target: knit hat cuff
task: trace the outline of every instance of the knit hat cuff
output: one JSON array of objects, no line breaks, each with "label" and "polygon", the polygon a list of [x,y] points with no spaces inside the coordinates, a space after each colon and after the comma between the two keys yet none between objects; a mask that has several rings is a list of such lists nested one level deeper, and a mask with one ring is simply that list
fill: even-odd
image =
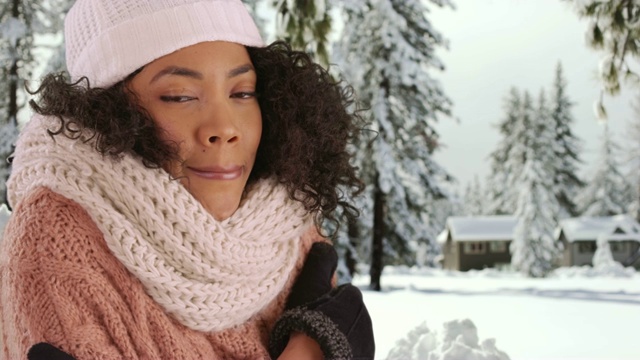
[{"label": "knit hat cuff", "polygon": [[[74,81],[84,76],[88,78],[92,87],[108,87],[122,80],[134,71],[156,59],[188,46],[207,41],[226,41],[249,46],[260,47],[264,45],[259,32],[251,17],[240,1],[234,2],[220,0],[216,1],[204,1],[168,8],[147,14],[143,14],[129,20],[124,21],[106,29],[88,44],[83,44],[81,53],[75,57],[70,55],[68,50],[80,44],[71,44],[75,39],[69,28],[66,28],[68,69]],[[65,24],[71,23],[69,17],[83,15],[70,13]]]}]

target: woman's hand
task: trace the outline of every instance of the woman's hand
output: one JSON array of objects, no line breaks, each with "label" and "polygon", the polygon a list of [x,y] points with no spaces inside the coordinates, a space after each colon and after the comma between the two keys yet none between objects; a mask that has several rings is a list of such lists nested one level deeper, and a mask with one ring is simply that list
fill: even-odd
[{"label": "woman's hand", "polygon": [[[374,359],[375,345],[371,320],[359,289],[350,284],[346,284],[334,289],[331,280],[337,264],[337,254],[331,245],[326,243],[315,243],[310,250],[302,270],[294,285],[286,307],[287,310],[276,323],[271,334],[269,350],[272,357],[282,359],[288,350],[302,352],[287,358],[321,359],[325,357],[339,359]],[[318,355],[311,349],[321,350]]]},{"label": "woman's hand", "polygon": [[73,356],[48,343],[42,342],[32,346],[29,350],[27,356],[27,360],[76,360]]},{"label": "woman's hand", "polygon": [[312,302],[331,291],[334,286],[334,277],[338,262],[338,256],[336,251],[331,244],[324,242],[316,242],[311,247],[306,257],[305,262],[293,286],[285,308],[290,309]]},{"label": "woman's hand", "polygon": [[302,333],[293,332],[290,337],[286,347],[282,353],[278,358],[278,360],[321,360],[325,358],[319,345],[316,341]]}]

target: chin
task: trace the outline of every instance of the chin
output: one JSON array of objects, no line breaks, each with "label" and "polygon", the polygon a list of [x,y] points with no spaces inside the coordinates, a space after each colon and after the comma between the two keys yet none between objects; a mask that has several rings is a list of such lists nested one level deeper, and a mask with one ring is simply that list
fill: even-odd
[{"label": "chin", "polygon": [[226,219],[232,216],[234,212],[238,209],[240,202],[242,193],[238,192],[237,196],[229,196],[229,193],[226,193],[221,196],[207,196],[204,202],[196,197],[202,204],[205,208],[216,220],[221,221]]}]

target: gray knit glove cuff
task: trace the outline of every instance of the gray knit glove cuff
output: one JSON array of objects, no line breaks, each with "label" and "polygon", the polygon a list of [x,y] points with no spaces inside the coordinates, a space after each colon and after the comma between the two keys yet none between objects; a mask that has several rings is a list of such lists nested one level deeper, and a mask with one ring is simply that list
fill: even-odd
[{"label": "gray knit glove cuff", "polygon": [[289,340],[290,335],[294,332],[298,332],[303,333],[316,341],[319,345],[326,359],[351,359],[352,357],[350,346],[346,337],[338,328],[331,319],[321,312],[307,309],[306,307],[298,307],[293,309],[286,311],[277,322],[271,334],[269,349],[272,359],[276,359],[284,350]]}]

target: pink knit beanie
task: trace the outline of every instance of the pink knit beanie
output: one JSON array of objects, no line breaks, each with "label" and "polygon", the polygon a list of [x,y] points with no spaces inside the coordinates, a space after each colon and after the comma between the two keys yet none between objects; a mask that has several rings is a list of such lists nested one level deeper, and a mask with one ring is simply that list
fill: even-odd
[{"label": "pink knit beanie", "polygon": [[237,43],[247,46],[264,46],[258,30],[247,10],[240,0],[77,0],[67,15],[65,21],[66,62],[69,73],[74,81],[83,76],[88,78],[92,87],[108,87],[122,80],[128,75],[151,61],[185,47],[202,42],[219,40]]}]

